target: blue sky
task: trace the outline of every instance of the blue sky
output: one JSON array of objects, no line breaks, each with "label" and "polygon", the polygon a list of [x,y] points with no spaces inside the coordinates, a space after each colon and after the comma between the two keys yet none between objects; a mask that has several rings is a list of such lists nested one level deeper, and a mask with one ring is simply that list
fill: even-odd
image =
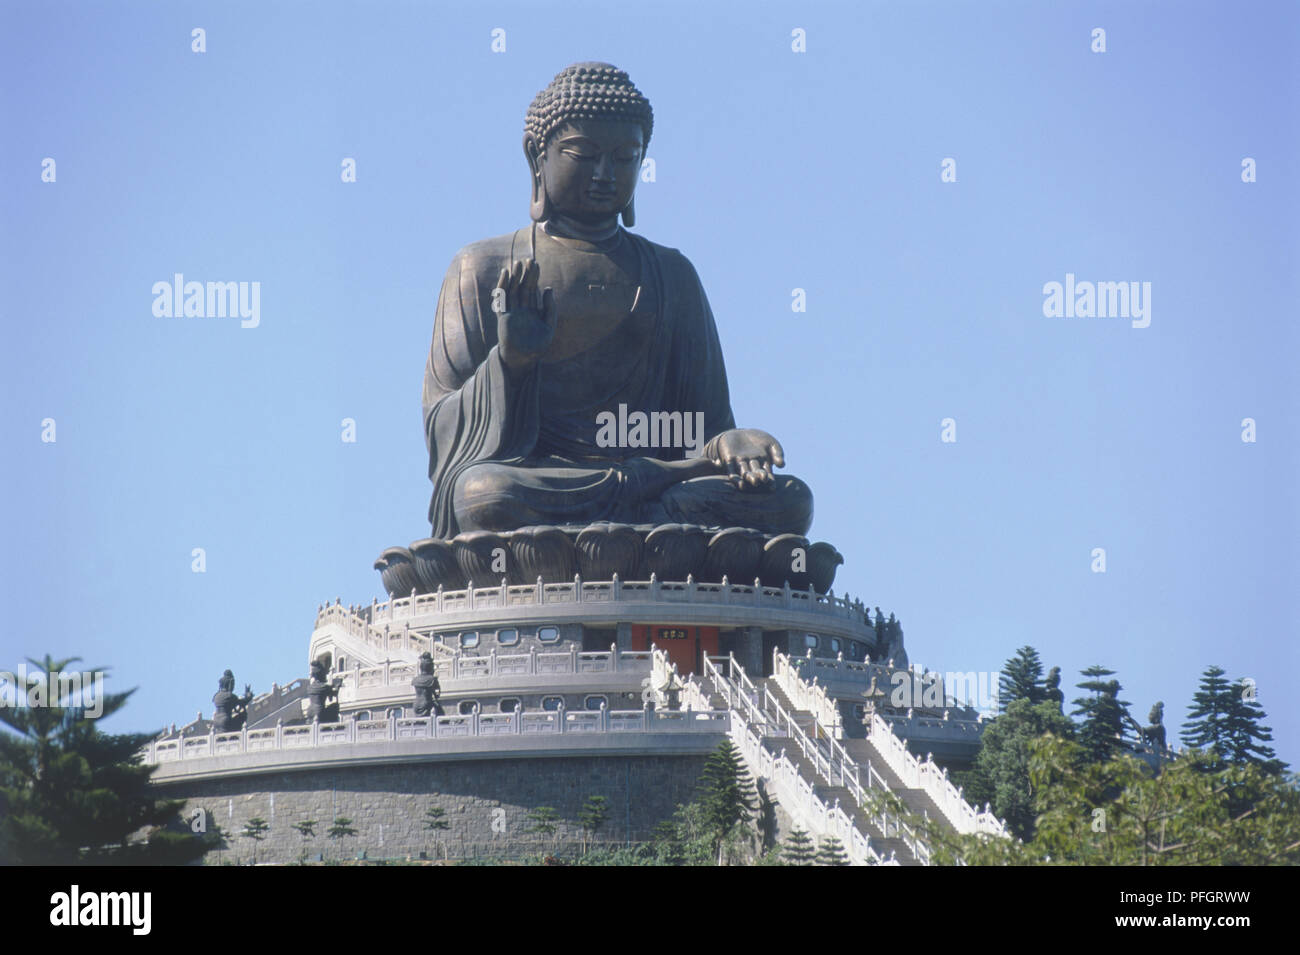
[{"label": "blue sky", "polygon": [[[370,563],[383,547],[425,537],[429,490],[418,406],[440,278],[459,247],[527,223],[527,182],[520,142],[527,103],[567,63],[600,58],[625,68],[654,105],[656,181],[639,186],[637,231],[694,261],[718,321],[738,424],[770,430],[816,495],[814,534],[845,553],[837,587],[901,617],[913,659],[937,670],[994,670],[1025,642],[1073,681],[1092,662],[1116,668],[1138,719],[1159,698],[1175,730],[1206,664],[1255,680],[1282,758],[1300,763],[1295,597],[1300,571],[1298,339],[1297,7],[1284,3],[532,4],[4,3],[0,21],[0,277],[6,339],[0,432],[4,455],[1,669],[48,651],[113,666],[113,685],[141,687],[116,728],[149,729],[205,711],[225,666],[258,691],[306,673],[306,645],[318,602],[364,603],[383,592]],[[261,323],[154,317],[152,286],[180,272],[193,281],[260,281]],[[1151,323],[1043,317],[1043,285],[1078,280],[1151,282]],[[340,182],[342,158],[356,158],[358,182]],[[341,419],[356,419],[357,443],[341,442]],[[194,547],[206,549],[207,573],[190,571]],[[192,28],[206,29],[206,53],[191,52]],[[807,312],[791,311],[791,289],[806,289]],[[1256,160],[1257,182],[1241,182],[1242,158]],[[41,182],[43,158],[56,159],[57,182]],[[807,52],[791,52],[792,29],[806,30]],[[957,182],[939,181],[946,157],[956,159]],[[492,29],[506,30],[506,52],[491,52]],[[1245,417],[1256,419],[1257,441],[1240,440]],[[44,418],[56,420],[56,442],[40,441]],[[956,420],[956,443],[939,440],[947,417]],[[1096,27],[1106,30],[1106,53],[1090,50]],[[1106,549],[1106,573],[1090,569],[1096,547]]]}]

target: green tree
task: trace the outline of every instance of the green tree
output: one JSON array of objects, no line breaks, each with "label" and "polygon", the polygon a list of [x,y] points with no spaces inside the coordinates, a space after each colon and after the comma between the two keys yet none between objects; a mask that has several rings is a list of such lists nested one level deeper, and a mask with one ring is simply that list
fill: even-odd
[{"label": "green tree", "polygon": [[209,834],[197,835],[179,818],[182,801],[159,799],[148,783],[156,767],[142,764],[140,751],[151,739],[151,734],[105,734],[98,731],[94,709],[100,718],[119,713],[135,690],[103,694],[95,701],[66,677],[77,676],[81,687],[102,687],[104,668],[76,673],[68,669],[81,662],[79,657],[57,660],[47,655],[42,661],[30,660],[28,687],[0,686],[8,704],[0,707],[0,721],[14,733],[0,733],[0,863],[48,865],[89,864],[184,864],[200,858],[216,842]]},{"label": "green tree", "polygon": [[252,817],[245,825],[240,835],[254,842],[253,862],[256,866],[257,856],[256,846],[265,838],[270,827],[262,817]]},{"label": "green tree", "polygon": [[315,836],[315,828],[318,823],[314,820],[305,820],[292,824],[291,828],[298,832],[302,839],[302,850],[299,856],[299,863],[305,863],[306,859],[306,843],[308,839]]},{"label": "green tree", "polygon": [[1232,686],[1228,704],[1222,754],[1228,761],[1236,765],[1254,765],[1274,775],[1284,772],[1285,763],[1277,759],[1274,750],[1265,744],[1273,739],[1271,728],[1262,724],[1265,712],[1255,697],[1254,685],[1243,680],[1236,680]]},{"label": "green tree", "polygon": [[[1132,755],[1122,754],[1104,763],[1088,762],[1080,744],[1047,734],[1031,744],[1031,778],[1038,821],[1032,841],[975,836],[951,836],[932,828],[930,834],[937,861],[950,863],[960,858],[969,864],[1064,865],[1300,865],[1300,789],[1295,778],[1286,779],[1254,765],[1226,765],[1198,749],[1163,764],[1159,773]],[[1233,793],[1251,792],[1251,808],[1239,813],[1233,811]]]},{"label": "green tree", "polygon": [[[445,817],[446,813],[444,809],[435,805],[431,805],[427,808],[424,820],[424,829],[436,834],[449,830],[451,826]],[[440,838],[436,838],[436,843],[442,848],[444,861],[447,857],[446,847]]]},{"label": "green tree", "polygon": [[724,739],[707,760],[701,776],[701,794],[700,803],[715,855],[721,864],[723,843],[738,829],[743,829],[756,809],[757,796],[753,783],[743,765],[740,755],[729,739]]},{"label": "green tree", "polygon": [[556,836],[560,819],[558,811],[552,807],[546,806],[540,806],[528,811],[527,818],[531,824],[528,831],[543,837]]},{"label": "green tree", "polygon": [[1081,747],[1080,756],[1090,762],[1098,764],[1107,762],[1122,749],[1125,730],[1129,719],[1128,703],[1117,698],[1122,687],[1117,680],[1109,679],[1116,672],[1094,664],[1081,672],[1087,679],[1075,685],[1090,694],[1073,701],[1076,707],[1071,715],[1084,717],[1076,736]]},{"label": "green tree", "polygon": [[849,860],[842,844],[838,839],[832,836],[826,836],[821,841],[816,854],[814,864],[820,866],[849,866]]},{"label": "green tree", "polygon": [[810,836],[802,829],[794,826],[789,833],[781,850],[783,859],[790,865],[797,866],[806,866],[814,864],[815,853]]},{"label": "green tree", "polygon": [[1204,671],[1180,736],[1184,746],[1205,750],[1214,750],[1222,757],[1227,749],[1228,731],[1228,717],[1232,704],[1233,691],[1223,669],[1212,664]]},{"label": "green tree", "polygon": [[1037,703],[1045,699],[1044,686],[1043,667],[1037,650],[1027,645],[1018,649],[1015,656],[1007,660],[1003,667],[999,680],[998,713],[1004,713],[1013,701],[1020,700],[1027,700],[1031,703]]},{"label": "green tree", "polygon": [[589,797],[585,804],[579,809],[578,820],[583,832],[583,855],[587,853],[587,843],[607,821],[609,812],[607,798],[597,795]]},{"label": "green tree", "polygon": [[342,839],[357,835],[357,830],[352,827],[352,820],[348,817],[336,817],[331,826],[326,833],[328,837],[341,843]]},{"label": "green tree", "polygon": [[1051,732],[1068,739],[1073,737],[1075,727],[1071,720],[1062,714],[1054,701],[1048,700],[1035,704],[1024,698],[1013,700],[1004,713],[990,721],[981,737],[981,746],[967,780],[966,798],[977,805],[989,804],[994,814],[1005,821],[1016,838],[1027,839],[1032,838],[1035,815],[1030,778],[1030,743],[1044,733]]}]

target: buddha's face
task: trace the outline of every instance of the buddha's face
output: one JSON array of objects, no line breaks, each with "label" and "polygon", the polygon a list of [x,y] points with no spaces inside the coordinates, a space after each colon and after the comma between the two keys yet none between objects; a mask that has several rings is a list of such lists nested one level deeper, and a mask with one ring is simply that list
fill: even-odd
[{"label": "buddha's face", "polygon": [[542,177],[553,212],[589,224],[598,224],[616,217],[632,199],[638,178],[644,145],[642,128],[638,123],[618,120],[578,120],[564,125],[551,135],[545,150],[540,156]]}]

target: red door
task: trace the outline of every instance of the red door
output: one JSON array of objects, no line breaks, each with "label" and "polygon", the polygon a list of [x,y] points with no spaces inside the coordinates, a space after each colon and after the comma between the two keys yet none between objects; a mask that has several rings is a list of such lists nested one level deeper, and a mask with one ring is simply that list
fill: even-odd
[{"label": "red door", "polygon": [[649,649],[651,644],[665,652],[672,663],[676,664],[679,674],[688,675],[701,671],[703,655],[716,655],[718,651],[718,629],[714,627],[682,627],[666,625],[632,625],[632,645],[634,649],[644,650]]}]

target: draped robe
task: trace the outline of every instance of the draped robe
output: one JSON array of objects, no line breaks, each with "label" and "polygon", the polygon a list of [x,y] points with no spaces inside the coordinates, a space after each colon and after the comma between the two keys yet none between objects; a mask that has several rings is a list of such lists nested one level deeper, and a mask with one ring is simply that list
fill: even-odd
[{"label": "draped robe", "polygon": [[[597,414],[620,411],[703,413],[703,441],[734,427],[725,367],[713,315],[694,266],[678,252],[625,232],[639,259],[638,287],[629,313],[584,341],[579,352],[548,362],[549,352],[524,375],[511,375],[500,356],[492,294],[501,269],[535,256],[542,265],[542,287],[547,284],[547,255],[556,240],[528,227],[464,247],[449,267],[441,290],[423,389],[423,418],[433,492],[429,513],[433,536],[444,539],[468,529],[509,530],[532,523],[576,524],[597,520],[641,521],[688,520],[709,523],[710,510],[680,505],[687,499],[706,504],[718,495],[736,496],[723,478],[696,478],[674,507],[646,498],[639,489],[641,459],[682,460],[686,447],[601,447]],[[749,511],[763,503],[748,493]],[[559,288],[559,325],[566,321]],[[491,505],[470,508],[469,500]],[[796,493],[808,493],[800,481]]]}]

